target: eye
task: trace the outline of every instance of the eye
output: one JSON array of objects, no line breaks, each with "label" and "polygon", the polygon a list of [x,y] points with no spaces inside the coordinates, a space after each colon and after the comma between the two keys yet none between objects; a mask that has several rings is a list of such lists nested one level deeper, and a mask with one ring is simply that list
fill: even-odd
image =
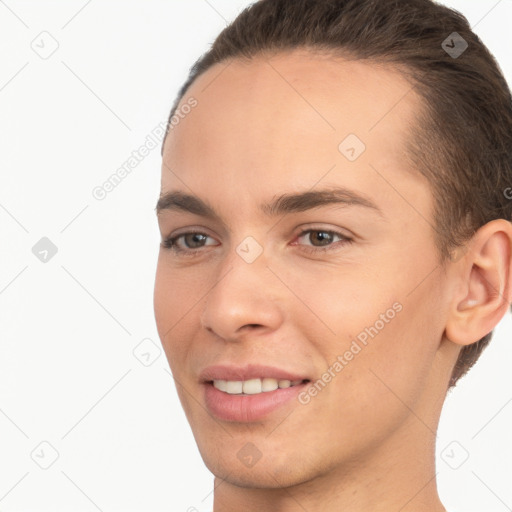
[{"label": "eye", "polygon": [[[212,238],[205,234],[200,232],[189,232],[166,238],[162,241],[161,246],[166,249],[170,249],[181,256],[194,256],[198,251],[198,250],[207,245],[217,245],[215,244],[205,244],[204,242],[209,238],[213,240]],[[177,242],[182,238],[185,245],[185,249]]]},{"label": "eye", "polygon": [[[305,237],[313,243],[309,246],[295,243],[291,245],[300,245],[302,251],[312,254],[338,250],[344,245],[352,243],[352,239],[336,231],[310,228],[301,232],[296,239],[299,240]],[[170,249],[176,254],[181,257],[192,257],[200,253],[202,248],[211,245],[219,245],[215,243],[206,244],[206,241],[213,238],[201,232],[196,231],[184,233],[166,238],[161,242],[161,248]],[[336,236],[341,240],[336,242]]]},{"label": "eye", "polygon": [[[352,243],[354,240],[336,231],[312,228],[302,231],[298,236],[297,240],[304,238],[312,242],[312,246],[303,246],[301,250],[303,250],[309,253],[315,253],[338,250],[342,246]],[[333,243],[336,237],[341,238],[337,243]],[[314,245],[318,243],[320,245]]]}]

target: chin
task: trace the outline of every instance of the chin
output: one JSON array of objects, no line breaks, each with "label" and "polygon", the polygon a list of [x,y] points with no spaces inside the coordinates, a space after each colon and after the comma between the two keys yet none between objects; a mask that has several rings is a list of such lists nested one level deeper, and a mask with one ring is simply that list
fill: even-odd
[{"label": "chin", "polygon": [[286,467],[277,468],[268,466],[262,463],[260,467],[246,468],[241,468],[240,463],[236,464],[223,463],[222,461],[216,461],[211,464],[206,464],[207,468],[217,477],[237,487],[265,489],[276,489],[286,487],[291,487],[298,484],[306,482],[309,478],[296,474]]},{"label": "chin", "polygon": [[[261,458],[250,460],[251,455],[259,457],[246,434],[241,444],[242,448],[238,448],[240,444],[234,437],[229,439],[228,444],[211,442],[199,446],[202,459],[210,472],[217,477],[239,487],[248,488],[275,489],[293,486],[304,483],[317,477],[330,470],[324,458],[323,464],[320,460],[317,468],[313,464],[306,466],[305,462],[311,458],[298,449],[279,449],[279,443],[272,447],[268,446],[261,449]],[[231,451],[225,447],[231,444],[238,444],[236,449]],[[260,446],[264,443],[262,438]]]}]

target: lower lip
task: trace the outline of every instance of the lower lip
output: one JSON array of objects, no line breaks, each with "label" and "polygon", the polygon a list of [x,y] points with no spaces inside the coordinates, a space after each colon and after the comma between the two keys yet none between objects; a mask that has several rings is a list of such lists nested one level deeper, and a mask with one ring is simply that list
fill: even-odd
[{"label": "lower lip", "polygon": [[310,383],[308,382],[285,388],[279,388],[275,390],[252,395],[231,395],[221,391],[214,387],[212,382],[205,383],[205,401],[208,411],[221,420],[240,422],[253,422],[262,419],[287,403],[295,399],[300,392]]}]

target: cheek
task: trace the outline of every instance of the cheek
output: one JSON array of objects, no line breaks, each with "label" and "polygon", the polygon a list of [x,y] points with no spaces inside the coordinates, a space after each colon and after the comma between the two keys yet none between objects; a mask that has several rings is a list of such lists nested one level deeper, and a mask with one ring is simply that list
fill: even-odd
[{"label": "cheek", "polygon": [[181,269],[170,263],[170,257],[161,248],[158,260],[155,277],[154,294],[154,309],[157,326],[168,329],[179,321],[198,299],[200,290],[195,291],[196,282],[191,278],[190,270],[186,269]]},{"label": "cheek", "polygon": [[[383,326],[378,322],[380,309],[367,311],[366,319],[358,318],[361,327],[354,325],[354,331],[339,341],[336,347],[332,346],[326,362],[336,376],[310,402],[315,417],[322,417],[325,431],[336,429],[339,435],[332,443],[332,450],[339,451],[355,450],[362,445],[378,444],[392,434],[410,415],[410,409],[417,410],[417,406],[428,382],[432,354],[428,353],[428,343],[423,345],[411,326],[407,305]],[[346,447],[346,439],[352,439],[353,447]],[[365,335],[365,343],[361,342],[362,338],[361,334]],[[339,366],[333,365],[338,360]]]},{"label": "cheek", "polygon": [[208,289],[203,275],[198,271],[191,268],[179,268],[175,265],[170,264],[168,256],[163,252],[159,257],[155,276],[154,295],[154,314],[158,333],[172,373],[177,377],[190,371],[190,361],[195,351],[200,350],[193,342],[200,328],[199,309],[203,303],[202,299]]},{"label": "cheek", "polygon": [[430,310],[435,295],[428,286],[408,296],[400,289],[377,304],[369,297],[364,313],[355,308],[347,316],[349,329],[344,331],[343,323],[338,323],[340,331],[347,335],[332,352],[329,361],[335,360],[338,355],[343,355],[344,365],[332,389],[336,396],[334,403],[338,404],[338,413],[346,412],[348,418],[368,418],[368,424],[372,423],[371,418],[380,418],[384,432],[386,422],[390,428],[409,413],[405,404],[413,409],[429,386],[429,382],[442,329],[434,307]]},{"label": "cheek", "polygon": [[[344,266],[331,267],[315,272],[303,272],[293,278],[289,277],[287,282],[292,282],[295,295],[301,299],[294,314],[294,321],[300,324],[306,338],[315,341],[323,355],[337,355],[349,348],[350,342],[359,333],[364,341],[364,329],[378,321],[380,326],[379,316],[389,310],[388,317],[392,318],[396,314],[392,307],[397,294],[391,286],[396,286],[396,282],[390,282],[356,264],[348,264]],[[297,303],[296,299],[290,301],[290,305]],[[390,273],[383,271],[386,277]]]},{"label": "cheek", "polygon": [[171,319],[169,318],[172,313],[172,304],[170,304],[172,295],[169,292],[172,288],[171,280],[161,261],[161,256],[159,258],[156,271],[153,298],[153,303],[156,325],[161,341],[164,342],[164,335],[169,326]]},{"label": "cheek", "polygon": [[185,338],[183,331],[187,318],[186,313],[192,307],[189,303],[192,298],[190,293],[186,294],[183,291],[183,282],[178,277],[179,273],[174,269],[170,268],[162,255],[159,258],[156,271],[153,300],[155,320],[159,336],[172,370],[174,358],[178,356],[179,350],[184,344],[177,343],[177,340]]},{"label": "cheek", "polygon": [[424,259],[418,265],[419,258],[402,259],[399,253],[390,258],[381,258],[379,262],[343,272],[339,271],[315,280],[302,281],[301,296],[308,297],[308,306],[320,317],[302,325],[308,339],[314,340],[317,357],[326,370],[338,361],[334,389],[350,403],[356,395],[359,403],[372,407],[384,396],[389,396],[389,400],[393,400],[391,389],[404,398],[414,399],[426,383],[442,332],[441,318],[438,313],[439,289],[438,275],[434,272],[435,262],[429,263]]}]

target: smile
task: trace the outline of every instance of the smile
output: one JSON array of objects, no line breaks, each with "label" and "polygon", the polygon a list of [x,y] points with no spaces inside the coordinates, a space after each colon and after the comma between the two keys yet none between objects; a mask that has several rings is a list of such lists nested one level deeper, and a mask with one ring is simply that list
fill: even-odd
[{"label": "smile", "polygon": [[280,380],[269,377],[264,378],[255,378],[243,381],[221,380],[213,380],[213,386],[218,390],[231,395],[253,395],[275,391],[277,389],[284,389],[301,384],[307,381],[306,379],[292,381],[284,379]]}]

